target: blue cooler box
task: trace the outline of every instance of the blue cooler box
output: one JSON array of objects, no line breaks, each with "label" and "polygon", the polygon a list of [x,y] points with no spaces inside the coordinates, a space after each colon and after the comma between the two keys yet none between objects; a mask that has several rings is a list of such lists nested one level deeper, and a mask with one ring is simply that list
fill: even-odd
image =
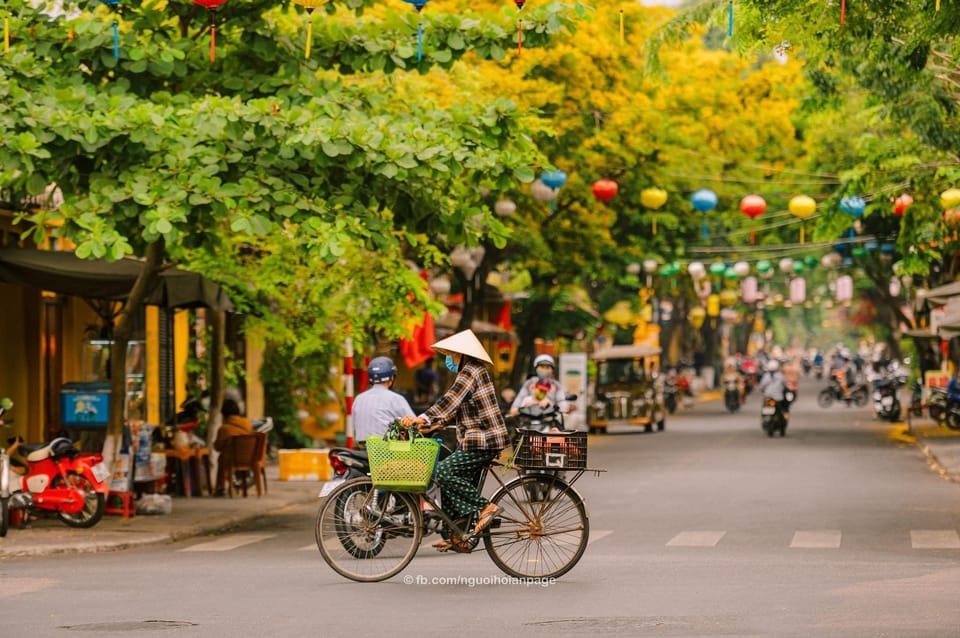
[{"label": "blue cooler box", "polygon": [[63,425],[69,427],[106,427],[109,417],[110,384],[106,382],[95,382],[89,383],[71,382],[63,385],[61,391],[61,417]]}]

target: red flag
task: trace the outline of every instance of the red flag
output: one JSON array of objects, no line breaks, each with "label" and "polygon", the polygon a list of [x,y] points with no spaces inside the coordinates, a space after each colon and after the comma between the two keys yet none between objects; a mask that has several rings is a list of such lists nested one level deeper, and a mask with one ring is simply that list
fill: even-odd
[{"label": "red flag", "polygon": [[434,356],[434,352],[430,346],[436,341],[433,318],[429,313],[424,313],[423,320],[414,327],[410,339],[403,338],[399,339],[399,349],[407,368],[412,369],[420,365]]}]

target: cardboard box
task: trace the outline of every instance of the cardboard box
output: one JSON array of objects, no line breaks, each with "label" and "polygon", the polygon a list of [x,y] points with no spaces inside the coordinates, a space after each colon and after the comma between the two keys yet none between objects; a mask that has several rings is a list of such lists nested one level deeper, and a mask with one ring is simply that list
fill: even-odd
[{"label": "cardboard box", "polygon": [[283,481],[323,481],[332,479],[332,469],[329,463],[328,449],[313,449],[305,448],[296,450],[288,450],[282,449],[278,450],[279,468],[279,479]]}]

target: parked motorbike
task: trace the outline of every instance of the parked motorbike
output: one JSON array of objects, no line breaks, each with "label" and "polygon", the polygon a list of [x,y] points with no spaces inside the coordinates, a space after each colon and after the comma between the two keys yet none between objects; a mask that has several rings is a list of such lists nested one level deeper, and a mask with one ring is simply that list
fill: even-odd
[{"label": "parked motorbike", "polygon": [[[27,466],[26,474],[20,475],[7,471],[0,478],[0,499],[3,503],[1,510],[22,510],[26,513],[39,512],[55,513],[62,522],[71,527],[88,528],[97,524],[104,514],[110,471],[104,463],[101,453],[80,453],[69,438],[59,437],[49,443],[33,444],[19,444],[18,449],[26,456]],[[4,528],[9,517],[3,511]],[[9,457],[4,464],[9,465]]]},{"label": "parked motorbike", "polygon": [[879,418],[893,422],[898,421],[901,415],[901,406],[898,395],[899,389],[905,384],[905,380],[901,377],[889,377],[876,380],[873,394],[874,410]]},{"label": "parked motorbike", "polygon": [[938,423],[950,427],[946,420],[949,402],[946,390],[941,388],[932,388],[926,404],[929,416]]},{"label": "parked motorbike", "polygon": [[842,389],[838,380],[831,379],[830,384],[819,393],[817,399],[818,405],[823,408],[828,408],[832,406],[834,402],[845,402],[848,406],[854,404],[858,407],[864,407],[867,403],[869,398],[866,386],[862,383],[856,383],[849,390],[849,396],[844,396]]}]

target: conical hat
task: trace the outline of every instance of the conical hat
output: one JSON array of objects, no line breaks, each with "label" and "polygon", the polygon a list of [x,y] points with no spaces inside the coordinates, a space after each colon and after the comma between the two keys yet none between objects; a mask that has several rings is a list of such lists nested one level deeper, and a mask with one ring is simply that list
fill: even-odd
[{"label": "conical hat", "polygon": [[485,362],[492,365],[493,362],[477,337],[470,328],[443,339],[430,346],[434,349],[443,352],[467,355]]}]

